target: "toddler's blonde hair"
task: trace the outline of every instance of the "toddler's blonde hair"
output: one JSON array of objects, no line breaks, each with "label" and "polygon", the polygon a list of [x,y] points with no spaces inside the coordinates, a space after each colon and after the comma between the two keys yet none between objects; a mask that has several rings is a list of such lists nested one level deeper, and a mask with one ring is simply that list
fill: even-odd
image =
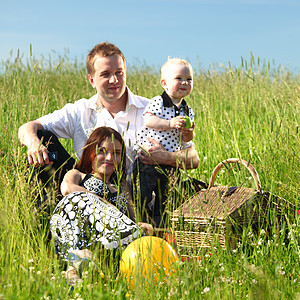
[{"label": "toddler's blonde hair", "polygon": [[161,68],[161,79],[164,79],[168,70],[169,66],[172,65],[177,64],[181,64],[186,66],[191,69],[191,74],[193,74],[193,70],[192,67],[189,62],[184,59],[178,58],[174,58],[168,57],[168,59],[163,65]]}]

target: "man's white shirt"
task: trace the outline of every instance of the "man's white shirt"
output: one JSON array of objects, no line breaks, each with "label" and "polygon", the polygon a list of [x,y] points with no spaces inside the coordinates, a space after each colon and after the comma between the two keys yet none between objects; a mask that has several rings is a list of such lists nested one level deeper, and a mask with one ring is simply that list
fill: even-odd
[{"label": "man's white shirt", "polygon": [[126,146],[127,158],[127,173],[131,175],[131,167],[135,154],[133,147],[136,142],[136,137],[137,131],[141,129],[144,123],[143,118],[143,112],[149,100],[143,97],[135,95],[127,88],[128,94],[128,99],[125,111],[118,112],[113,118],[106,108],[97,106],[97,94],[88,99],[81,99],[72,103],[67,103],[64,107],[38,119],[44,129],[48,130],[54,133],[58,138],[73,139],[75,155],[80,159],[85,144],[89,136],[93,130],[101,126],[111,127],[120,133],[124,140]]}]

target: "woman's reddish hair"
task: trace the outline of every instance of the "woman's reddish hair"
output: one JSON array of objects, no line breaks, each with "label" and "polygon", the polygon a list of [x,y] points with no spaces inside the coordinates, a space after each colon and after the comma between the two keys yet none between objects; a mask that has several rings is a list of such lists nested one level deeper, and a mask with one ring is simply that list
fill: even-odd
[{"label": "woman's reddish hair", "polygon": [[96,157],[97,153],[97,148],[100,147],[103,141],[108,138],[111,138],[120,142],[122,146],[121,155],[121,161],[119,167],[112,175],[110,179],[111,182],[117,178],[117,173],[121,174],[121,177],[125,175],[126,171],[126,150],[124,142],[121,136],[117,131],[112,128],[103,126],[104,127],[99,127],[94,130],[88,139],[86,143],[80,160],[76,166],[76,169],[83,173],[90,174],[93,172],[94,161]]}]

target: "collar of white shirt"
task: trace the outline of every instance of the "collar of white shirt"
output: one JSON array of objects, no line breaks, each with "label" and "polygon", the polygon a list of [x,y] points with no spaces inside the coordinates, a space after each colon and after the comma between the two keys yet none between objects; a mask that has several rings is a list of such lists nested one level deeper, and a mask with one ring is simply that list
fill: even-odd
[{"label": "collar of white shirt", "polygon": [[[128,94],[128,99],[125,112],[127,112],[129,111],[131,106],[135,106],[137,108],[144,108],[145,106],[137,96],[132,93],[128,87],[126,87]],[[103,109],[105,108],[101,105],[100,107],[97,103],[98,93],[90,98],[90,102],[89,107],[97,112],[101,112],[102,108]]]}]

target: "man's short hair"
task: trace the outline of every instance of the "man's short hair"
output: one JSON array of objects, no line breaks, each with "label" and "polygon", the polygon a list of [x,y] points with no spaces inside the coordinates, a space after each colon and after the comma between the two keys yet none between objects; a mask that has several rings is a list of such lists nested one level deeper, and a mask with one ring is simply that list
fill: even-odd
[{"label": "man's short hair", "polygon": [[116,55],[122,56],[121,57],[124,63],[125,68],[126,70],[126,62],[125,58],[123,54],[119,48],[113,44],[108,42],[102,42],[94,46],[94,47],[89,53],[87,57],[86,64],[87,73],[92,75],[93,76],[95,72],[94,64],[97,58],[102,57],[106,57]]},{"label": "man's short hair", "polygon": [[184,59],[180,58],[173,58],[169,57],[167,61],[165,62],[161,68],[161,79],[164,79],[168,70],[169,66],[175,64],[182,64],[190,68],[192,74],[193,70],[192,67],[189,62]]}]

